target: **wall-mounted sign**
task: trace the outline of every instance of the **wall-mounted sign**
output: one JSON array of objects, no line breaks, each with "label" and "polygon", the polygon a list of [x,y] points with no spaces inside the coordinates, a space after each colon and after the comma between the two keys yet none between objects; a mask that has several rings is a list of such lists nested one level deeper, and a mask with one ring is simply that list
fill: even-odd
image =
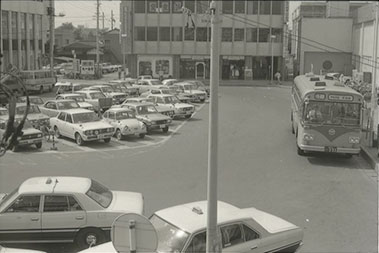
[{"label": "wall-mounted sign", "polygon": [[353,101],[353,96],[343,95],[330,95],[328,96],[329,100],[334,100],[349,101]]}]

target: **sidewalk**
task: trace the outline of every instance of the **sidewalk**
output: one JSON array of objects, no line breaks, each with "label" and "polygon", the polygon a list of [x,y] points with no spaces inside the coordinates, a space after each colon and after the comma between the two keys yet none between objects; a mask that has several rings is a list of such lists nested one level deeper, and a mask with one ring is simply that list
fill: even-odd
[{"label": "sidewalk", "polygon": [[378,152],[378,148],[376,147],[371,147],[369,142],[368,133],[367,131],[363,131],[362,134],[361,156],[368,162],[371,167],[371,168],[375,170],[377,174],[379,174],[379,170],[378,165],[379,161]]}]

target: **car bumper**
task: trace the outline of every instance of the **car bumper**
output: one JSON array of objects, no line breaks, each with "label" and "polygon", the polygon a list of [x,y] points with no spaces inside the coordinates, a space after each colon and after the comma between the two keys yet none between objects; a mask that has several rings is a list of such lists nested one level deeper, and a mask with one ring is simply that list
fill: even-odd
[{"label": "car bumper", "polygon": [[36,139],[20,140],[19,140],[17,145],[20,146],[24,146],[31,145],[35,144],[40,143],[42,142],[42,138],[36,138]]},{"label": "car bumper", "polygon": [[98,134],[100,135],[86,136],[87,135],[82,136],[83,140],[86,141],[92,141],[101,140],[105,139],[110,138],[112,137],[114,133],[112,132],[113,133]]},{"label": "car bumper", "polygon": [[359,154],[361,149],[359,148],[349,148],[335,147],[337,148],[333,151],[326,151],[327,147],[323,146],[317,146],[303,145],[299,145],[300,149],[304,150],[305,151],[323,152],[332,153],[340,153],[355,154]]},{"label": "car bumper", "polygon": [[174,116],[176,117],[178,116],[182,116],[191,115],[195,112],[192,110],[190,111],[176,111]]},{"label": "car bumper", "polygon": [[154,130],[163,129],[170,126],[168,125],[170,124],[163,124],[157,125],[153,124],[155,125],[150,125],[146,127],[150,130]]},{"label": "car bumper", "polygon": [[146,132],[146,129],[129,129],[125,131],[125,130],[122,131],[122,135],[133,135],[146,134],[147,130]]}]

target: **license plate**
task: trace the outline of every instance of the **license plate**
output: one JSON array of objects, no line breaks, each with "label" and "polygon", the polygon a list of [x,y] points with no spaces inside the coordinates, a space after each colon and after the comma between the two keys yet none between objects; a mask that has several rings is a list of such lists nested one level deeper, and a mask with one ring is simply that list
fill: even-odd
[{"label": "license plate", "polygon": [[98,135],[99,140],[100,139],[102,139],[106,136],[103,134],[102,134]]},{"label": "license plate", "polygon": [[337,152],[337,147],[324,147],[325,152],[333,153]]},{"label": "license plate", "polygon": [[186,114],[191,114],[192,112],[191,111],[187,111]]},{"label": "license plate", "polygon": [[165,128],[167,126],[165,125],[160,125],[160,128]]}]

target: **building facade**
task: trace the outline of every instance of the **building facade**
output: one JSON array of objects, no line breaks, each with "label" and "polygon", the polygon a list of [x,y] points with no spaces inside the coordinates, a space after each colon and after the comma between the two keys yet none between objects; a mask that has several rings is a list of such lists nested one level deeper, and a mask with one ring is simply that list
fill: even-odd
[{"label": "building facade", "polygon": [[5,1],[1,0],[1,7],[0,17],[1,23],[1,32],[0,49],[4,56],[3,55],[1,70],[3,71],[10,63],[22,70],[28,70],[41,69],[45,51],[44,46],[47,38],[48,24],[47,8],[50,1],[39,0],[27,1]]},{"label": "building facade", "polygon": [[[209,1],[194,0],[122,0],[120,7],[122,52],[130,74],[134,76],[152,73],[154,77],[172,77],[184,79],[208,79],[210,72],[210,40],[211,28],[209,10]],[[274,73],[283,69],[283,28],[286,22],[284,12],[288,1],[253,1],[231,0],[229,1],[220,1],[222,25],[220,32],[221,36],[220,77],[224,80],[257,80],[270,78],[271,62],[271,56],[274,55]]]}]

